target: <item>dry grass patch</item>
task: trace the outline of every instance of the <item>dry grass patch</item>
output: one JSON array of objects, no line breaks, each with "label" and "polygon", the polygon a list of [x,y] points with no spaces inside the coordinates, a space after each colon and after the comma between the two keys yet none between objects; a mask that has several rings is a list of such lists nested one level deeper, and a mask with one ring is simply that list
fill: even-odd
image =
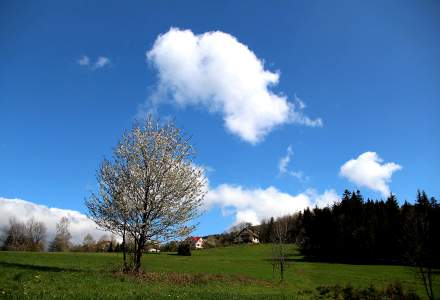
[{"label": "dry grass patch", "polygon": [[272,286],[271,282],[242,275],[215,274],[201,273],[182,273],[168,272],[170,273],[162,272],[142,272],[138,273],[130,272],[119,272],[114,272],[114,276],[121,278],[125,278],[133,280],[138,280],[144,282],[165,283],[179,285],[202,285],[216,283],[223,283],[243,285],[253,284],[263,286]]}]

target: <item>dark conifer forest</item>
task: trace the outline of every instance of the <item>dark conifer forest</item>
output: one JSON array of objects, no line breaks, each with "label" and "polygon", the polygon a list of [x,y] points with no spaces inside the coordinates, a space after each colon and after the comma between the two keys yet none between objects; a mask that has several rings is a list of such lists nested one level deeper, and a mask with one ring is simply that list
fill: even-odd
[{"label": "dark conifer forest", "polygon": [[369,199],[365,200],[359,191],[353,192],[346,190],[340,201],[329,207],[308,209],[294,215],[264,221],[258,228],[261,242],[271,242],[273,238],[273,229],[277,222],[285,222],[288,231],[286,243],[297,243],[306,258],[311,259],[357,263],[389,263],[440,266],[440,206],[437,200],[423,192],[417,192],[417,198],[414,204],[406,202],[400,206],[395,196],[391,195],[386,201]]}]

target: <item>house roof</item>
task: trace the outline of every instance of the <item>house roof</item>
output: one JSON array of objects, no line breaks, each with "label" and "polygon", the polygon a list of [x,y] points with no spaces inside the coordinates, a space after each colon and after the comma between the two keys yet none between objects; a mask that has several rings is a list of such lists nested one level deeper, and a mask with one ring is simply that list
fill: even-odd
[{"label": "house roof", "polygon": [[240,235],[245,231],[252,235],[254,237],[259,238],[258,234],[253,231],[250,227],[246,227],[242,229],[237,235],[238,236]]},{"label": "house roof", "polygon": [[191,237],[191,240],[195,242],[196,242],[200,239],[202,238],[200,237],[196,237],[198,236],[194,237]]}]

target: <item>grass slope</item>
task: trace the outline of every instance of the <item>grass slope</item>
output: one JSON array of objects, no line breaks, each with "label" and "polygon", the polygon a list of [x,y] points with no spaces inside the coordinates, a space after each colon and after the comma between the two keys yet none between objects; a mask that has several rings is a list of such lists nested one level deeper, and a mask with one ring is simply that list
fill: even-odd
[{"label": "grass slope", "polygon": [[[182,257],[165,253],[143,255],[143,267],[146,272],[154,272],[142,280],[114,274],[121,262],[121,255],[112,253],[41,253],[19,252],[0,252],[0,298],[89,299],[103,298],[116,299],[247,299],[309,299],[320,285],[343,285],[350,284],[354,286],[366,287],[372,284],[378,287],[397,281],[407,288],[416,290],[419,295],[424,296],[423,288],[416,279],[414,274],[409,268],[401,266],[335,264],[329,263],[304,262],[294,246],[290,247],[292,254],[286,272],[286,283],[282,286],[272,280],[272,267],[270,263],[271,245],[255,245],[251,246],[237,246],[194,251],[192,257]],[[435,282],[435,291],[440,295],[440,282]]]}]

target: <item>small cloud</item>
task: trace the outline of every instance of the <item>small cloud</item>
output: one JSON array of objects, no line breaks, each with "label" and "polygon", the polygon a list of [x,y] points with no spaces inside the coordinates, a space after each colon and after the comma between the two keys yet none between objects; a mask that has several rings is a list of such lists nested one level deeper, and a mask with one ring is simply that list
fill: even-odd
[{"label": "small cloud", "polygon": [[381,193],[385,197],[389,196],[390,190],[388,183],[391,182],[391,178],[394,172],[402,169],[402,166],[392,162],[388,163],[383,163],[383,161],[376,152],[365,152],[357,157],[356,159],[351,159],[343,164],[340,169],[340,175],[346,178],[360,187],[366,187],[370,189]]},{"label": "small cloud", "polygon": [[201,166],[204,170],[206,173],[210,173],[215,172],[215,168],[211,166],[207,165],[201,165]]},{"label": "small cloud", "polygon": [[287,148],[286,153],[286,155],[282,157],[279,161],[278,167],[280,175],[282,175],[286,173],[287,171],[288,165],[291,159],[291,157],[293,154],[292,148],[290,144]]},{"label": "small cloud", "polygon": [[280,175],[289,175],[297,179],[302,183],[304,183],[309,180],[309,176],[305,176],[304,172],[299,170],[295,171],[296,170],[289,171],[288,168],[290,162],[293,155],[292,145],[288,145],[286,152],[286,155],[280,158],[278,166],[279,174]]},{"label": "small cloud", "polygon": [[310,179],[307,175],[306,177],[303,171],[291,171],[289,174],[293,177],[297,179],[302,183],[308,182],[307,181]]},{"label": "small cloud", "polygon": [[83,55],[82,57],[78,59],[78,64],[82,66],[89,66],[90,64],[90,60],[88,56]]},{"label": "small cloud", "polygon": [[94,70],[102,68],[110,64],[110,59],[106,57],[100,56],[97,60],[93,66]]},{"label": "small cloud", "polygon": [[95,70],[103,68],[106,66],[111,64],[111,62],[109,58],[104,56],[99,56],[95,62],[96,63],[92,63],[91,59],[86,55],[82,55],[77,61],[80,66],[85,67],[91,70]]}]

